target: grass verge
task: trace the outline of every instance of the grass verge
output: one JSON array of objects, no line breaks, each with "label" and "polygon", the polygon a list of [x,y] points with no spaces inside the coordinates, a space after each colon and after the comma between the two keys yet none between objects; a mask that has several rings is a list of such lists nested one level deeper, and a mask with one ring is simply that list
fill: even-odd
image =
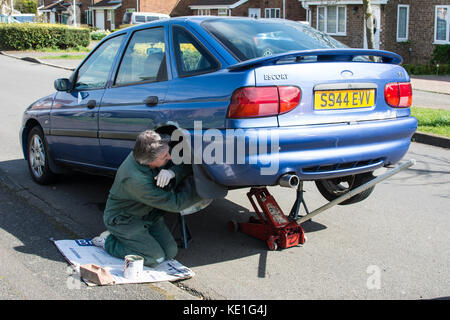
[{"label": "grass verge", "polygon": [[411,110],[413,116],[417,118],[418,122],[418,131],[444,136],[450,139],[450,111],[441,109],[433,109],[416,107],[412,107]]},{"label": "grass verge", "polygon": [[48,59],[52,60],[59,59],[76,60],[80,60],[85,58],[87,56],[85,55],[78,55],[62,54],[64,55],[60,55],[42,56],[38,57],[38,59]]}]

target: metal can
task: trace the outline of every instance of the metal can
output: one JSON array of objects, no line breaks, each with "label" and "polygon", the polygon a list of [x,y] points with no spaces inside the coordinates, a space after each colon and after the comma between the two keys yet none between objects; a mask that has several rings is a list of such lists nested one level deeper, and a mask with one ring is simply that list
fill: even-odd
[{"label": "metal can", "polygon": [[135,280],[140,278],[143,272],[143,265],[144,261],[143,257],[136,255],[126,255],[124,261],[124,277],[131,280]]}]

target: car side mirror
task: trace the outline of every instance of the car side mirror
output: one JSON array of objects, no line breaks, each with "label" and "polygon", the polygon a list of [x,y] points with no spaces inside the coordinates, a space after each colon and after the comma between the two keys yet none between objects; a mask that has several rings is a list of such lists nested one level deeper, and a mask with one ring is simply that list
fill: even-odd
[{"label": "car side mirror", "polygon": [[59,78],[61,79],[56,79],[54,82],[54,86],[57,91],[66,91],[70,90],[71,84],[69,80],[70,79],[63,78]]}]

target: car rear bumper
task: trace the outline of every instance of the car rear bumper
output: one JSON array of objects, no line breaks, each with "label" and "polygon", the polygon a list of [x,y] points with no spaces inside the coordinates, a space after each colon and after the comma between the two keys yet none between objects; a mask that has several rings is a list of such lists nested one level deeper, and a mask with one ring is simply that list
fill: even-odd
[{"label": "car rear bumper", "polygon": [[[398,162],[405,154],[409,147],[412,135],[417,130],[417,121],[413,116],[395,119],[323,125],[282,127],[274,127],[244,130],[225,130],[221,131],[224,137],[223,150],[216,149],[213,153],[214,144],[203,141],[203,165],[210,177],[220,184],[231,187],[265,185],[276,185],[283,174],[290,173],[295,173],[303,180],[313,180],[331,178],[361,173],[374,170],[380,167]],[[222,162],[220,155],[211,161],[207,156],[213,154],[213,158],[223,152]],[[243,142],[245,140],[245,152],[242,156]],[[258,144],[257,149],[254,142]]]}]

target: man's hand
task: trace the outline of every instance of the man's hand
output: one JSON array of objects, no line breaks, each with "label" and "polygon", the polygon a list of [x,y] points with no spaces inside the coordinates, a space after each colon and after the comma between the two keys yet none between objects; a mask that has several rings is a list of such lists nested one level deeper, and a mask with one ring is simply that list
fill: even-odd
[{"label": "man's hand", "polygon": [[175,173],[171,170],[168,170],[162,169],[156,177],[155,175],[156,184],[158,187],[163,188],[168,184],[169,184],[170,180],[175,177]]}]

